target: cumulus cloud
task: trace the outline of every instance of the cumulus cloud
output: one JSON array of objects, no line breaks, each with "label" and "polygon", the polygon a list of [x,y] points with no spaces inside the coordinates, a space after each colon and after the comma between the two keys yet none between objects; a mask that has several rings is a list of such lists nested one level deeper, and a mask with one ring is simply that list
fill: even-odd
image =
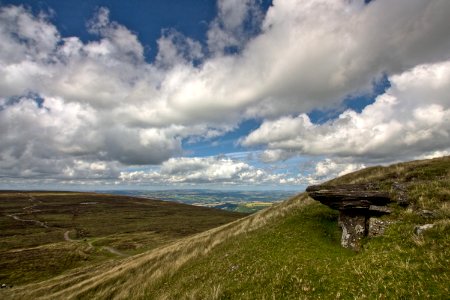
[{"label": "cumulus cloud", "polygon": [[[438,97],[438,91],[445,94],[447,85],[444,72],[444,80],[430,81],[421,76],[419,68],[415,68],[417,74],[404,72],[415,65],[450,60],[450,33],[448,29],[449,1],[376,0],[365,6],[363,0],[348,1],[336,0],[275,1],[264,16],[256,1],[219,0],[218,15],[210,25],[206,42],[209,53],[205,56],[201,43],[170,30],[165,32],[158,42],[159,51],[154,62],[146,61],[143,48],[135,33],[110,19],[108,9],[100,8],[88,26],[89,31],[97,35],[97,40],[83,42],[79,37],[63,37],[44,14],[34,15],[22,6],[0,6],[0,155],[3,174],[19,176],[29,169],[28,174],[39,174],[47,168],[54,174],[65,176],[63,165],[73,169],[101,162],[112,169],[129,165],[159,164],[173,157],[183,155],[182,142],[187,139],[210,138],[234,129],[243,120],[253,118],[272,118],[245,140],[244,145],[264,144],[270,147],[263,158],[268,162],[286,158],[291,148],[301,153],[374,156],[390,155],[406,145],[408,153],[443,150],[448,133],[448,98]],[[346,96],[367,90],[383,74],[388,74],[394,83],[390,93],[381,97],[361,114],[346,112],[337,120],[323,126],[313,125],[303,112],[337,104]],[[373,113],[372,131],[365,129],[371,138],[366,144],[353,137],[358,128]],[[271,138],[263,137],[263,129],[273,126],[290,126],[290,133],[275,128]],[[305,128],[310,128],[318,135],[331,140],[327,147],[310,137]],[[386,109],[386,117],[374,117]],[[405,104],[403,97],[410,97],[409,106]],[[421,87],[415,77],[424,79]],[[412,118],[411,124],[406,121],[406,116]],[[300,113],[300,117],[285,116]],[[400,118],[392,110],[405,116]],[[427,65],[434,70],[436,65]]]},{"label": "cumulus cloud", "polygon": [[156,64],[163,68],[170,68],[182,64],[187,64],[200,61],[204,56],[201,43],[185,36],[174,30],[163,30],[163,36],[157,41],[158,47],[158,52],[156,58]]},{"label": "cumulus cloud", "polygon": [[450,156],[450,150],[445,150],[443,151],[434,151],[422,154],[414,158],[419,159],[430,159],[447,156]]},{"label": "cumulus cloud", "polygon": [[348,160],[339,160],[327,158],[318,162],[315,166],[314,172],[306,177],[309,184],[314,184],[318,183],[340,176],[362,169],[366,167],[366,165],[361,163],[354,163]]},{"label": "cumulus cloud", "polygon": [[240,51],[245,45],[248,40],[259,31],[263,18],[263,14],[258,2],[255,0],[217,0],[218,15],[211,23],[207,35],[208,39],[207,42],[209,50],[215,54],[223,54],[226,50],[233,52]]},{"label": "cumulus cloud", "polygon": [[124,60],[133,63],[143,63],[144,59],[144,50],[137,38],[135,34],[131,33],[127,28],[115,22],[111,22],[109,18],[109,11],[107,8],[101,7],[93,19],[89,23],[89,31],[102,37],[101,43],[97,44],[91,44],[99,54],[107,55],[118,60]]},{"label": "cumulus cloud", "polygon": [[[4,110],[0,108],[0,133],[1,137],[0,150],[0,157],[1,183],[10,182],[10,178],[16,178],[42,180],[57,178],[63,180],[92,180],[96,179],[109,180],[118,177],[120,164],[107,158],[108,153],[101,151],[101,147],[103,136],[99,136],[97,132],[92,132],[91,127],[97,120],[92,110],[86,109],[78,104],[63,105],[61,99],[47,98],[42,107],[31,98],[21,98],[13,105]],[[72,126],[66,126],[67,122]]]},{"label": "cumulus cloud", "polygon": [[259,157],[262,161],[266,163],[270,163],[279,161],[283,161],[288,159],[296,155],[296,152],[294,151],[285,150],[281,149],[267,149],[260,154]]},{"label": "cumulus cloud", "polygon": [[212,184],[235,185],[253,185],[276,184],[294,184],[298,183],[297,178],[283,174],[275,174],[259,168],[256,168],[242,161],[235,160],[225,157],[207,157],[201,158],[195,157],[193,158],[181,157],[179,158],[172,158],[162,164],[160,168],[156,170],[146,171],[125,171],[120,173],[120,179],[126,183],[133,183],[162,185],[171,184]]},{"label": "cumulus cloud", "polygon": [[296,151],[302,154],[320,155],[325,154],[344,157],[361,157],[393,161],[400,157],[407,158],[413,158],[424,153],[438,151],[447,151],[450,147],[450,61],[440,63],[421,65],[401,74],[390,77],[391,87],[383,94],[377,97],[374,103],[364,108],[361,114],[351,110],[345,111],[336,119],[320,125],[312,123],[306,114],[301,114],[296,117],[290,116],[264,122],[261,127],[251,133],[243,140],[243,144],[249,146],[260,144],[266,145],[274,151]]},{"label": "cumulus cloud", "polygon": [[[20,166],[15,175],[50,173],[64,177],[68,168],[80,169],[78,161],[103,161],[109,165],[118,162],[125,164],[159,163],[181,152],[181,136],[208,132],[207,125],[200,125],[189,128],[185,126],[150,127],[139,126],[139,117],[132,117],[134,102],[130,93],[140,93],[139,89],[154,72],[146,71],[142,48],[135,35],[119,24],[109,21],[107,9],[101,9],[90,24],[90,30],[100,36],[100,40],[84,44],[77,37],[61,38],[56,29],[44,16],[36,17],[22,7],[9,6],[1,8],[1,29],[2,49],[0,56],[0,130],[2,137],[0,148],[3,165],[2,174],[11,174]],[[12,164],[15,168],[6,168]]]},{"label": "cumulus cloud", "polygon": [[254,39],[247,48],[248,57],[259,63],[260,76],[254,79],[265,84],[260,90],[263,100],[248,109],[248,114],[265,115],[275,117],[285,113],[306,112],[314,108],[326,107],[333,103],[338,103],[345,95],[356,94],[370,87],[370,82],[379,77],[382,73],[391,74],[400,73],[418,64],[449,59],[449,44],[450,34],[445,33],[446,14],[450,9],[450,3],[443,1],[373,1],[368,5],[363,5],[363,1],[327,1],[323,0],[297,1],[274,1],[273,8],[268,11],[263,24],[263,34]]}]

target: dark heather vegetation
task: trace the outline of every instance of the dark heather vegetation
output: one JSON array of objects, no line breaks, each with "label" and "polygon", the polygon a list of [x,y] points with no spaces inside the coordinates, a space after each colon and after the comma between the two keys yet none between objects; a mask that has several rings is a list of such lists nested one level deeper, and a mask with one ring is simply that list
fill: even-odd
[{"label": "dark heather vegetation", "polygon": [[[341,231],[337,224],[338,213],[302,194],[264,210],[228,224],[163,245],[139,254],[118,260],[111,260],[67,271],[56,277],[0,291],[4,297],[17,299],[258,299],[448,299],[450,276],[450,157],[404,163],[386,167],[373,167],[332,180],[327,184],[376,183],[391,194],[393,201],[389,206],[393,213],[380,218],[389,225],[383,236],[364,239],[361,251],[357,253],[340,246]],[[432,224],[428,230],[417,233],[417,226]]]},{"label": "dark heather vegetation", "polygon": [[53,192],[26,192],[4,191],[0,193],[0,284],[17,285],[45,280],[77,267],[86,266],[143,252],[184,237],[230,222],[246,215],[175,203],[121,196],[83,193]]}]

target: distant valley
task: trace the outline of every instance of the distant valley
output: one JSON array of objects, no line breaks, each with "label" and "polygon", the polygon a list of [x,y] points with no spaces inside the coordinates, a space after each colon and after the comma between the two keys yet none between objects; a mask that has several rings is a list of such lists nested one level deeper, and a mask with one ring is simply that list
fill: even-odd
[{"label": "distant valley", "polygon": [[247,213],[252,213],[268,207],[272,205],[283,201],[299,193],[301,191],[284,191],[280,190],[270,191],[235,191],[199,189],[177,189],[173,190],[161,190],[157,191],[139,190],[119,190],[97,191],[96,192],[154,199],[182,203],[191,205],[215,208],[231,211]]}]

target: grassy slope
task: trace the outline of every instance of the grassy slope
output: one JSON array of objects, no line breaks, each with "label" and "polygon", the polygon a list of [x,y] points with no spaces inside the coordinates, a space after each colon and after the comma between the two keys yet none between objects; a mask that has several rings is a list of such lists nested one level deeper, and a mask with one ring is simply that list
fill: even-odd
[{"label": "grassy slope", "polygon": [[[143,252],[173,241],[235,220],[243,215],[229,212],[162,201],[110,195],[82,193],[40,192],[20,192],[0,192],[0,282],[15,285],[46,280],[76,267],[89,266],[108,260],[122,258],[107,251],[102,247],[112,247],[124,254],[131,255]],[[16,220],[7,214],[18,214],[19,218],[44,222],[47,228],[35,223]],[[67,232],[74,241],[65,241],[63,235]]]},{"label": "grassy slope", "polygon": [[[393,222],[383,236],[366,240],[362,252],[356,254],[339,246],[340,233],[335,212],[303,195],[298,196],[254,215],[136,256],[87,269],[83,268],[42,283],[17,288],[8,292],[7,296],[18,298],[127,298],[168,299],[191,298],[218,299],[293,298],[342,299],[364,298],[443,299],[449,296],[450,220],[450,157],[438,159],[400,164],[385,168],[381,167],[367,169],[336,179],[331,183],[378,182],[395,197],[399,196],[391,183],[403,183],[412,204],[406,210],[392,203],[393,215],[382,217],[387,221]],[[419,237],[413,233],[415,226],[432,222],[436,226]]]}]

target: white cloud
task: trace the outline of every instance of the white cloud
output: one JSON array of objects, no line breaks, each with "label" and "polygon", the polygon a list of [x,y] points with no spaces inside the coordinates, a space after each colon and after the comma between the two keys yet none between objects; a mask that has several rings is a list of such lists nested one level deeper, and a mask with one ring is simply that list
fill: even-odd
[{"label": "white cloud", "polygon": [[158,47],[158,53],[156,57],[156,64],[161,67],[165,68],[169,68],[181,64],[189,64],[192,62],[198,61],[203,58],[203,54],[202,47],[200,43],[190,38],[186,37],[180,33],[176,31],[172,30],[165,30],[162,37],[157,41]]},{"label": "white cloud", "polygon": [[316,171],[314,175],[319,178],[330,178],[347,174],[363,168],[366,166],[363,164],[353,164],[346,162],[338,162],[334,160],[330,159],[326,159],[321,161],[316,164],[315,171]]},{"label": "white cloud", "polygon": [[89,31],[102,37],[101,43],[92,43],[89,45],[92,52],[102,56],[102,55],[119,60],[124,60],[133,63],[144,63],[144,50],[137,38],[135,34],[131,33],[127,28],[115,22],[111,22],[109,18],[109,11],[107,8],[101,7],[95,16],[96,17],[89,22]]},{"label": "white cloud", "polygon": [[446,30],[447,14],[450,10],[450,3],[446,1],[374,1],[365,7],[361,1],[326,1],[322,0],[302,1],[291,1],[274,1],[273,8],[268,11],[263,27],[263,34],[254,39],[247,47],[248,62],[253,61],[258,64],[259,76],[254,78],[255,82],[263,82],[264,86],[259,88],[264,100],[248,109],[249,114],[266,115],[275,117],[285,113],[306,112],[311,109],[325,107],[338,102],[346,95],[359,92],[369,87],[371,81],[378,77],[384,72],[388,74],[400,73],[415,65],[450,58],[449,45],[450,33]]},{"label": "white cloud", "polygon": [[[338,102],[346,95],[364,89],[383,72],[394,73],[402,71],[414,64],[443,59],[449,56],[450,36],[445,26],[450,5],[447,1],[420,2],[388,1],[378,0],[367,6],[361,5],[362,1],[354,1],[350,4],[339,0],[329,1],[310,0],[306,1],[275,1],[264,19],[263,32],[248,43],[239,55],[212,57],[197,67],[175,59],[177,66],[167,71],[159,70],[152,65],[143,62],[143,50],[135,35],[119,24],[109,21],[107,9],[101,9],[89,27],[101,37],[100,41],[83,44],[76,38],[66,38],[57,48],[57,56],[53,52],[59,40],[56,29],[44,19],[35,19],[23,9],[17,13],[35,21],[34,27],[49,32],[45,49],[56,63],[51,66],[42,61],[35,67],[44,73],[34,80],[28,77],[22,81],[28,84],[24,87],[40,93],[60,96],[70,101],[85,101],[94,106],[113,108],[121,117],[139,121],[147,125],[176,123],[189,124],[200,122],[221,123],[230,117],[235,122],[243,116],[274,115],[304,111]],[[161,37],[159,56],[163,61],[186,52],[185,60],[202,57],[198,43],[188,38],[176,38],[176,33]],[[219,19],[230,28],[239,28],[247,15],[256,8],[254,1],[219,1]],[[11,35],[6,31],[1,40],[9,41]],[[24,48],[23,43],[16,41],[13,48]],[[26,65],[29,61],[23,55],[18,59]],[[135,111],[141,111],[138,117],[133,116]],[[403,14],[406,6],[410,14]],[[5,14],[9,14],[9,8],[4,8]],[[394,28],[387,32],[384,27]],[[19,29],[12,27],[10,33]],[[11,60],[4,60],[7,66]]]},{"label": "white cloud", "polygon": [[303,182],[308,185],[319,184],[336,177],[344,175],[367,167],[368,166],[362,163],[353,162],[352,159],[333,159],[327,158],[314,163],[313,170],[306,175],[301,175],[299,181]]},{"label": "white cloud", "polygon": [[211,23],[207,35],[208,39],[207,42],[209,50],[213,53],[218,54],[223,54],[227,48],[229,49],[233,47],[238,51],[242,49],[250,38],[259,31],[260,26],[263,19],[263,14],[256,0],[218,0],[217,3],[218,15]]},{"label": "white cloud", "polygon": [[430,159],[442,157],[446,156],[450,156],[450,148],[449,150],[439,151],[434,151],[422,154],[414,158],[417,159]]},{"label": "white cloud", "polygon": [[303,154],[319,155],[326,154],[344,157],[361,157],[394,161],[400,157],[407,158],[412,158],[426,152],[435,151],[444,151],[450,148],[450,61],[441,63],[418,66],[404,73],[390,77],[392,86],[372,104],[368,106],[360,113],[349,110],[341,114],[338,119],[329,121],[323,125],[312,124],[307,115],[303,114],[296,117],[284,117],[271,121],[266,121],[256,130],[251,133],[243,140],[243,144],[249,146],[260,144],[264,144],[275,151],[285,150],[294,151]]},{"label": "white cloud", "polygon": [[120,173],[120,179],[125,183],[136,183],[153,185],[184,184],[213,184],[236,185],[240,186],[251,185],[284,184],[298,184],[297,179],[284,174],[275,174],[259,168],[256,168],[242,161],[235,160],[225,157],[215,157],[193,158],[182,157],[178,158],[172,158],[162,164],[157,170],[143,171],[125,171]]},{"label": "white cloud", "polygon": [[[270,146],[264,157],[267,162],[285,158],[290,149],[306,153],[328,153],[340,155],[391,155],[406,145],[408,153],[443,150],[448,133],[448,102],[439,95],[447,92],[446,71],[438,71],[435,64],[428,67],[436,73],[443,72],[442,78],[437,75],[428,80],[420,75],[420,68],[414,68],[418,75],[404,71],[419,64],[448,60],[450,56],[450,33],[448,29],[449,1],[376,0],[365,6],[362,1],[320,0],[275,0],[264,17],[254,1],[222,1],[218,3],[219,15],[210,25],[207,44],[211,56],[204,57],[199,42],[169,30],[158,42],[159,52],[154,63],[145,61],[143,48],[136,35],[124,26],[110,20],[108,10],[101,7],[89,24],[89,31],[98,35],[98,40],[85,42],[76,37],[63,37],[45,15],[35,15],[21,6],[0,6],[0,155],[1,173],[16,176],[42,173],[47,167],[52,176],[65,176],[63,164],[76,169],[78,160],[88,164],[102,162],[108,165],[158,164],[172,157],[182,155],[182,140],[216,136],[233,129],[242,120],[255,117],[273,118],[245,140],[247,145],[261,143]],[[314,108],[328,107],[340,102],[345,96],[367,90],[372,82],[386,72],[395,83],[390,95],[383,96],[362,115],[346,111],[333,125],[315,126],[304,115],[294,118],[285,115],[304,113]],[[316,135],[328,138],[331,142],[304,143],[298,140],[316,141],[303,130],[311,126]],[[276,129],[268,139],[261,131],[269,125],[290,126],[289,130]],[[371,139],[356,139],[359,123],[364,123]],[[223,51],[227,47],[236,47],[240,50],[227,56]],[[371,113],[373,120],[383,122],[368,125],[366,119]],[[41,106],[36,103],[37,95],[43,99]],[[250,33],[243,28],[249,24],[253,29]],[[403,105],[403,98],[408,98],[410,106]],[[412,83],[410,78],[423,78]],[[431,112],[435,118],[426,118]]]},{"label": "white cloud", "polygon": [[283,150],[281,149],[267,149],[260,154],[259,157],[263,162],[268,163],[286,160],[296,155],[296,152]]}]

